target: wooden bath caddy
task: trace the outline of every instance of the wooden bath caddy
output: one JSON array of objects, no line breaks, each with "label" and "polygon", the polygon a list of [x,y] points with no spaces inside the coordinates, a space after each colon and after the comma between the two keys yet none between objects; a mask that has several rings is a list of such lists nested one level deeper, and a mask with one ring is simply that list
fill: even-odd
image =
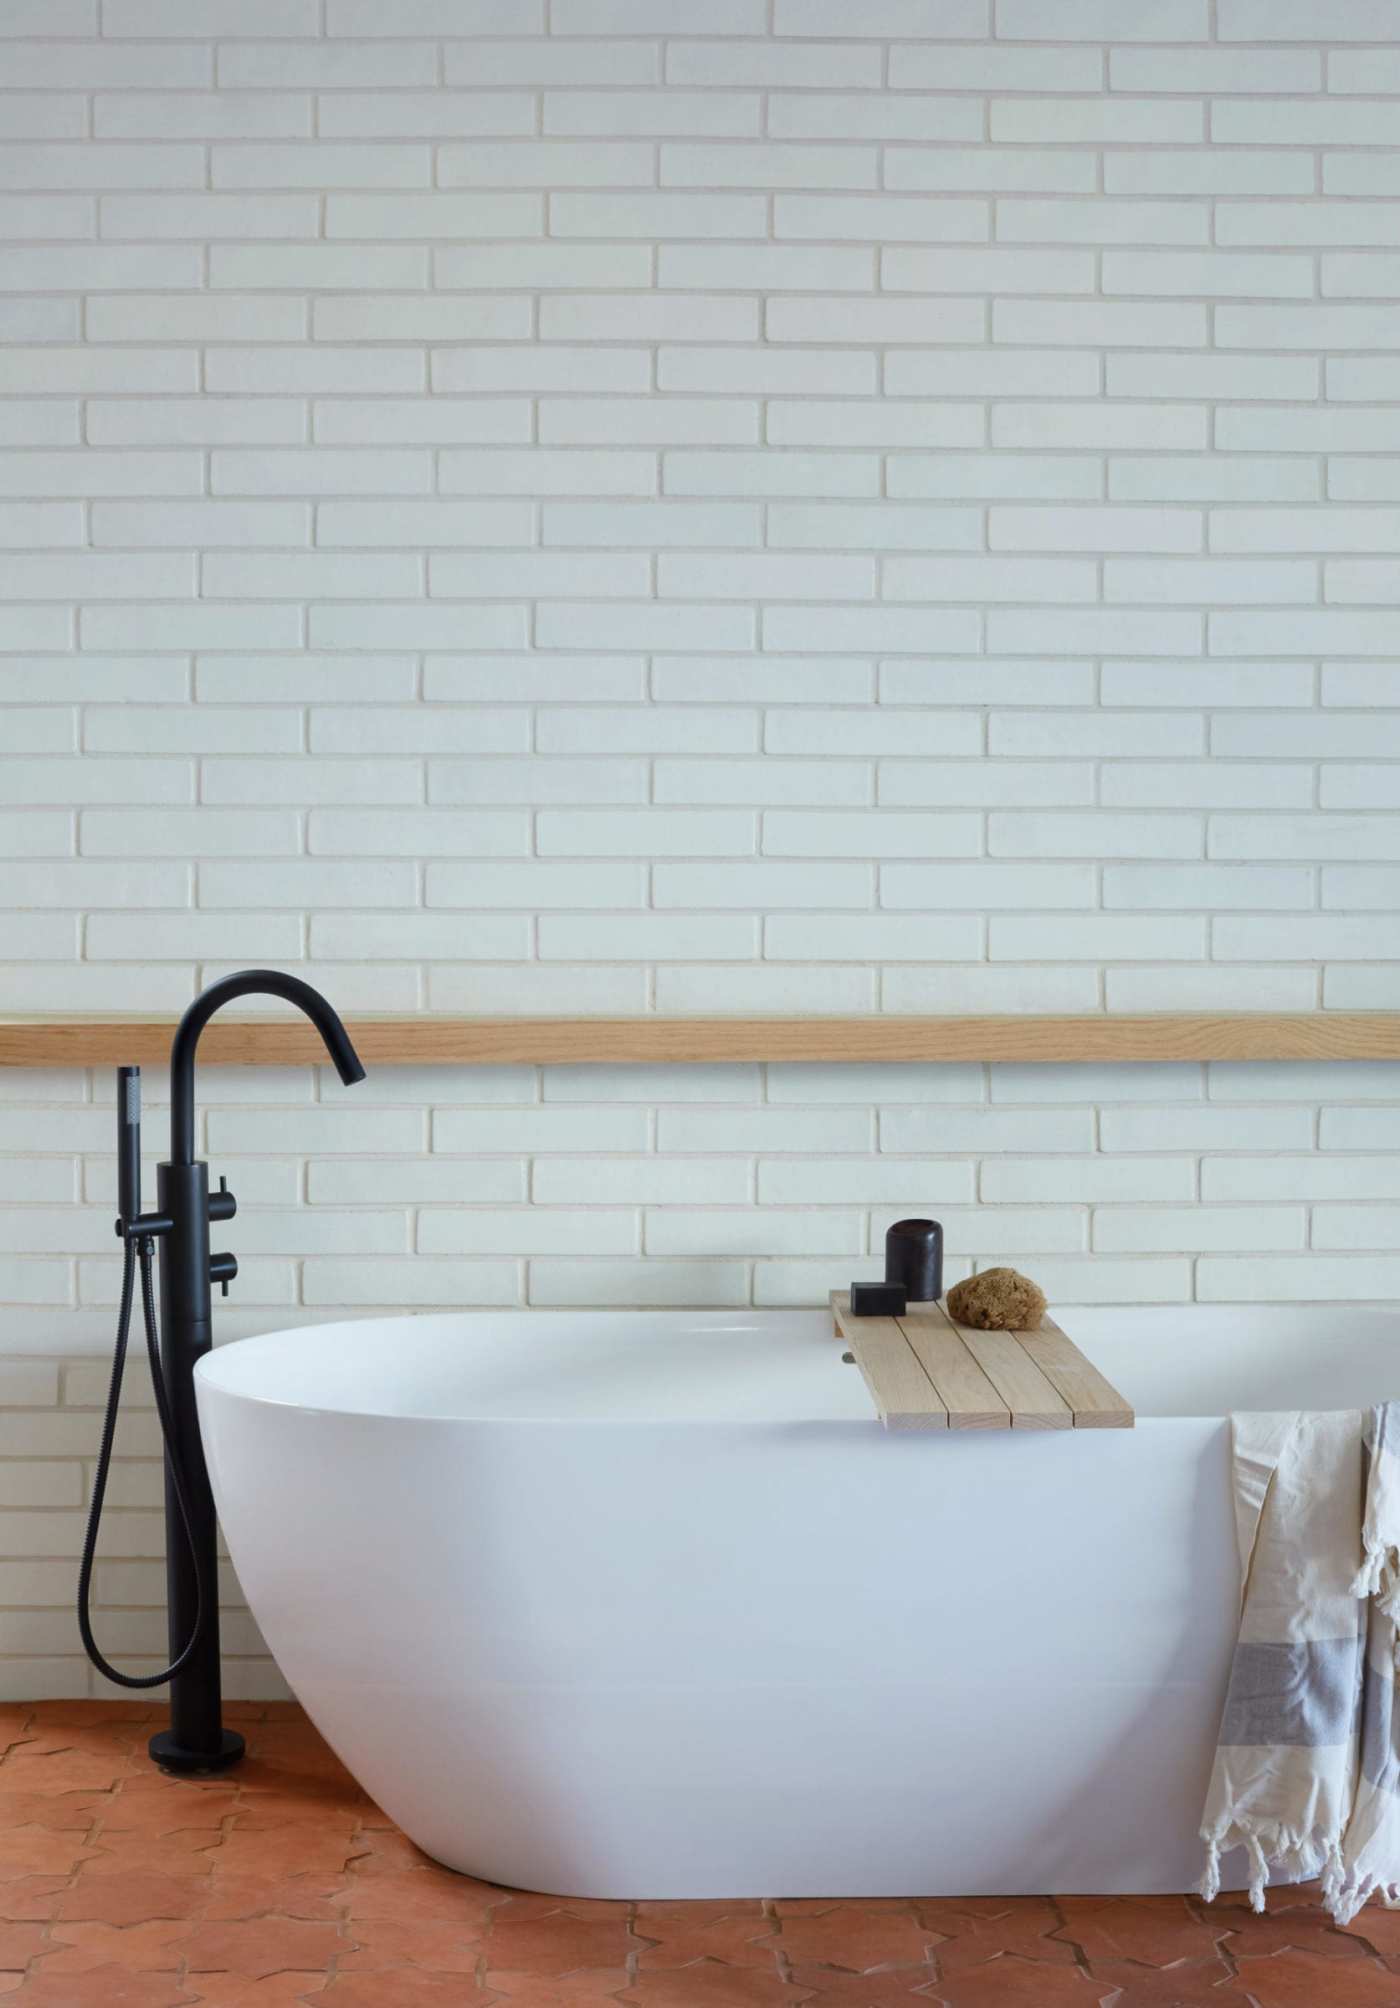
[{"label": "wooden bath caddy", "polygon": [[1134,1412],[1127,1402],[1047,1315],[1035,1332],[978,1331],[955,1322],[941,1301],[911,1304],[903,1317],[854,1317],[848,1292],[832,1292],[831,1303],[837,1334],[844,1340],[862,1374],[885,1428],[901,1432],[943,1429],[1004,1429],[1133,1428]]}]

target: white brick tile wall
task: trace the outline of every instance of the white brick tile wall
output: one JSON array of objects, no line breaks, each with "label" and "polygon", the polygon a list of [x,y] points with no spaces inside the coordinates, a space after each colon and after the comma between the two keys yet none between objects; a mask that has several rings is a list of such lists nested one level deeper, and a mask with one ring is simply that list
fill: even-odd
[{"label": "white brick tile wall", "polygon": [[[0,73],[0,883],[9,1010],[169,1013],[239,960],[300,968],[348,1009],[572,1013],[1400,1008],[1399,420],[1393,395],[1400,293],[1399,37],[1388,0],[868,0],[324,0],[9,0]],[[305,1068],[207,1076],[199,1139],[239,1186],[241,1275],[222,1330],[454,1304],[806,1304],[866,1269],[899,1211],[941,1209],[953,1274],[1018,1259],[1065,1301],[1372,1299],[1400,1289],[1400,1091],[1384,1066],[378,1069],[355,1102]],[[0,1694],[88,1692],[65,1610],[94,1449],[114,1291],[110,1080],[55,1069],[1,1080]],[[100,1588],[103,1635],[149,1666],[161,1650],[157,1439],[139,1407],[125,1425]],[[279,1691],[230,1578],[230,1692]]]}]

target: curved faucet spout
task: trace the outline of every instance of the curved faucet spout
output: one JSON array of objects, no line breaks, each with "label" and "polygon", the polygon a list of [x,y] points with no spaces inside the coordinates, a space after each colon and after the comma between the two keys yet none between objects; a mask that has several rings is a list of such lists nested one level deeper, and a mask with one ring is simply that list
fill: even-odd
[{"label": "curved faucet spout", "polygon": [[188,1164],[194,1163],[194,1062],[199,1036],[211,1016],[230,1000],[250,993],[271,994],[296,1005],[315,1024],[343,1083],[349,1085],[365,1078],[365,1070],[338,1014],[319,992],[301,979],[279,971],[253,969],[234,974],[206,988],[183,1013],[173,1041],[171,1064],[171,1163]]}]

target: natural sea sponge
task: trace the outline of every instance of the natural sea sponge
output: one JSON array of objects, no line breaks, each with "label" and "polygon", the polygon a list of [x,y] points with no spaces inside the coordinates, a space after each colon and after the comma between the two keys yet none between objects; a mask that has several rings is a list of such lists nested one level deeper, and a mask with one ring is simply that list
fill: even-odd
[{"label": "natural sea sponge", "polygon": [[995,1267],[957,1284],[948,1291],[946,1300],[949,1313],[961,1324],[980,1330],[1030,1331],[1039,1327],[1047,1306],[1046,1297],[1037,1284],[1013,1268]]}]

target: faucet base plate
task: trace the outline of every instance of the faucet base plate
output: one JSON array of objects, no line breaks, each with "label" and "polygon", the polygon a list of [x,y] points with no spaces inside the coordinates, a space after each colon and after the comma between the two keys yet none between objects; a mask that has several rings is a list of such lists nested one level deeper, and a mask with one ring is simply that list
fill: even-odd
[{"label": "faucet base plate", "polygon": [[219,1750],[211,1752],[191,1749],[178,1742],[169,1730],[160,1731],[149,1739],[148,1749],[151,1757],[163,1770],[183,1775],[219,1772],[240,1761],[245,1751],[245,1739],[235,1731],[223,1729]]}]

